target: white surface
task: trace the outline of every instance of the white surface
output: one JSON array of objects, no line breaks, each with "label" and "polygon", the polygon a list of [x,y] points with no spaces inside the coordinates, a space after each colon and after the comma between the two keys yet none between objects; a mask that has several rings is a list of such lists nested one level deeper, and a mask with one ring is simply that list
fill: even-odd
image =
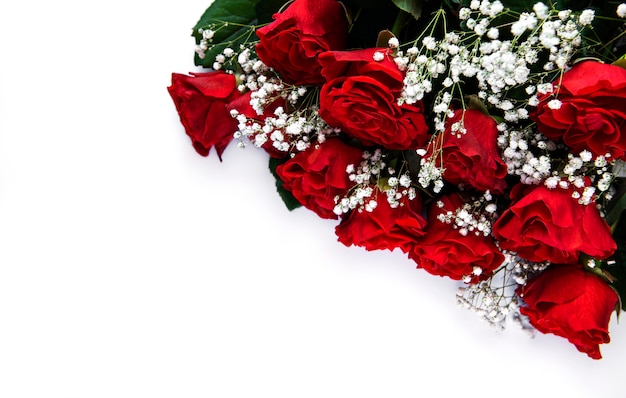
[{"label": "white surface", "polygon": [[0,397],[130,397],[342,397],[623,397],[626,344],[626,326],[611,322],[612,343],[602,347],[603,360],[593,361],[559,337],[539,335],[533,340],[514,326],[497,334],[473,314],[455,306],[456,283],[427,274],[400,254],[342,247],[333,235],[335,222],[320,219],[303,209],[288,213],[275,192],[264,154],[254,149],[242,151],[231,145],[220,163],[214,152],[206,159],[194,153],[166,90],[171,73],[193,71],[193,43],[189,31],[209,3],[200,0],[79,2],[38,0],[2,3],[0,7],[0,339]]}]

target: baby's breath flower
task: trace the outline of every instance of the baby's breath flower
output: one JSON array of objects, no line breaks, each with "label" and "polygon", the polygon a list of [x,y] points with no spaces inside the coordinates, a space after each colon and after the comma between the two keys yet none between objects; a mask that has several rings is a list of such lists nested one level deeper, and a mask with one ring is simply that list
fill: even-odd
[{"label": "baby's breath flower", "polygon": [[540,2],[538,2],[533,6],[533,10],[538,18],[542,20],[545,20],[549,15],[549,9],[544,3]]},{"label": "baby's breath flower", "polygon": [[496,28],[490,28],[488,32],[487,33],[487,37],[492,40],[494,40],[498,38],[499,36],[499,30]]},{"label": "baby's breath flower", "polygon": [[580,14],[579,19],[579,23],[584,26],[585,25],[589,25],[593,22],[595,14],[594,10],[590,9],[586,9]]},{"label": "baby's breath flower", "polygon": [[552,99],[547,104],[550,109],[556,110],[560,109],[562,104],[560,100],[556,99]]},{"label": "baby's breath flower", "polygon": [[459,10],[459,19],[463,20],[467,20],[470,17],[471,13],[471,9],[464,7]]},{"label": "baby's breath flower", "polygon": [[435,39],[429,35],[422,40],[422,42],[425,48],[429,50],[433,50],[435,49],[437,44]]}]

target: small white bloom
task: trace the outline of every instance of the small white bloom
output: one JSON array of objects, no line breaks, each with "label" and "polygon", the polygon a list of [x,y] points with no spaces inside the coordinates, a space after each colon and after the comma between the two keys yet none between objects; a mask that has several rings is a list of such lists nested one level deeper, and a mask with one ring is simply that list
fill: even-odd
[{"label": "small white bloom", "polygon": [[471,11],[469,8],[463,7],[465,8],[461,8],[459,12],[459,18],[462,20],[466,20],[471,15]]},{"label": "small white bloom", "polygon": [[617,12],[616,10],[617,15],[621,18],[626,18],[626,3],[621,3],[617,8]]},{"label": "small white bloom", "polygon": [[434,50],[436,47],[436,41],[433,37],[429,36],[426,36],[422,41],[423,45],[429,50]]},{"label": "small white bloom", "polygon": [[545,83],[537,85],[537,90],[539,94],[543,94],[552,93],[553,91],[553,85],[550,83]]},{"label": "small white bloom", "polygon": [[400,177],[399,181],[400,185],[407,188],[410,187],[411,184],[411,180],[409,176],[410,175],[404,174]]},{"label": "small white bloom", "polygon": [[498,0],[494,1],[491,4],[490,16],[493,18],[499,14],[504,10],[504,6],[502,2]]},{"label": "small white bloom", "polygon": [[538,18],[543,20],[547,18],[549,14],[548,12],[549,10],[547,6],[543,3],[539,2],[533,6],[533,11],[534,11]]},{"label": "small white bloom", "polygon": [[374,200],[370,200],[366,205],[365,207],[366,211],[371,212],[377,207],[377,202]]},{"label": "small white bloom", "polygon": [[203,38],[207,40],[211,40],[214,36],[215,32],[213,30],[209,29],[202,31],[202,34]]},{"label": "small white bloom", "polygon": [[560,20],[564,21],[570,17],[572,11],[570,10],[563,10],[558,12],[558,16]]},{"label": "small white bloom", "polygon": [[560,100],[556,99],[552,99],[552,100],[548,102],[548,107],[553,110],[557,110],[561,108],[562,104],[562,103]]},{"label": "small white bloom", "polygon": [[593,22],[595,14],[594,10],[588,9],[586,9],[580,14],[579,19],[579,23],[582,25],[589,25]]},{"label": "small white bloom", "polygon": [[499,30],[496,28],[491,28],[487,33],[487,37],[490,39],[494,40],[498,38],[499,36]]},{"label": "small white bloom", "polygon": [[380,52],[381,51],[376,51],[373,55],[373,59],[378,62],[383,60],[384,58],[384,53]]},{"label": "small white bloom", "polygon": [[399,40],[395,37],[391,37],[388,42],[388,46],[391,48],[398,48],[399,46]]},{"label": "small white bloom", "polygon": [[544,185],[549,189],[555,189],[558,185],[560,181],[561,180],[557,177],[550,177],[545,180]]},{"label": "small white bloom", "polygon": [[582,161],[587,162],[591,161],[593,155],[590,151],[586,150],[584,150],[579,154]]}]

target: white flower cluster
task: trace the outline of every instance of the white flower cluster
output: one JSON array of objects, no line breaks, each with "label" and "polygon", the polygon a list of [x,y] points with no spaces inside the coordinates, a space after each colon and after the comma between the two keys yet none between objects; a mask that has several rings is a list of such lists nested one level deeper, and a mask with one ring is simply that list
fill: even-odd
[{"label": "white flower cluster", "polygon": [[[549,153],[557,149],[557,144],[532,129],[525,129],[521,131],[507,129],[505,124],[501,124],[497,127],[502,131],[498,137],[498,145],[502,152],[502,158],[507,166],[509,174],[519,176],[522,183],[527,184],[538,184],[546,178],[550,176],[552,172],[552,161]],[[538,155],[532,150],[540,151]]]},{"label": "white flower cluster", "polygon": [[[503,112],[505,121],[514,123],[528,118],[527,102],[514,100],[506,95],[512,90],[524,87],[529,96],[540,91],[538,87],[545,84],[546,73],[531,73],[531,67],[544,59],[543,70],[552,71],[565,68],[575,50],[581,43],[580,31],[593,20],[593,11],[586,10],[578,14],[568,11],[557,12],[538,2],[531,13],[522,13],[517,21],[509,27],[513,38],[509,40],[500,40],[500,29],[505,29],[493,21],[507,11],[500,1],[471,1],[469,8],[461,8],[459,15],[469,32],[448,32],[442,40],[438,40],[427,33],[404,52],[398,52],[396,62],[400,68],[406,71],[403,91],[397,102],[410,104],[421,100],[436,87],[440,87],[433,105],[435,129],[443,132],[446,118],[450,116],[449,110],[452,97],[463,98],[461,81],[474,78],[478,86],[478,97],[490,106]],[[442,15],[436,14],[433,20],[433,27]],[[558,106],[558,102],[554,102],[553,106]]]},{"label": "white flower cluster", "polygon": [[281,152],[288,152],[290,156],[295,156],[295,152],[301,152],[310,147],[313,141],[320,143],[325,141],[326,135],[336,133],[336,129],[329,126],[318,116],[316,107],[312,106],[303,110],[286,113],[282,107],[277,107],[274,111],[273,116],[266,116],[261,120],[249,118],[234,111],[230,112],[239,121],[238,130],[235,134],[235,138],[239,140],[239,146],[244,148],[246,144],[244,138],[256,147],[262,147],[269,141],[274,149]]},{"label": "white flower cluster", "polygon": [[554,189],[558,188],[567,189],[573,188],[572,197],[577,200],[579,204],[584,205],[595,203],[598,194],[602,194],[607,201],[612,198],[611,185],[615,177],[610,170],[611,166],[607,159],[611,157],[609,154],[602,156],[598,156],[594,159],[592,153],[586,150],[581,152],[578,156],[570,153],[568,156],[568,162],[564,166],[560,172],[554,172],[552,176],[544,180],[544,185],[550,189]]},{"label": "white flower cluster", "polygon": [[232,48],[228,47],[225,47],[222,51],[221,53],[216,55],[215,60],[212,66],[213,70],[221,70],[227,62],[233,62],[235,54],[235,52]]},{"label": "white flower cluster", "polygon": [[402,171],[398,172],[394,168],[388,167],[385,162],[386,156],[381,149],[377,149],[373,152],[363,151],[363,159],[359,165],[348,165],[346,170],[350,181],[356,183],[345,196],[335,198],[334,214],[342,215],[352,210],[372,212],[378,204],[373,196],[377,190],[383,192],[386,196],[388,204],[393,208],[403,206],[403,199],[414,200],[417,195],[408,172]]},{"label": "white flower cluster", "polygon": [[210,27],[203,28],[199,28],[198,32],[202,37],[199,42],[195,47],[195,51],[199,58],[203,60],[206,56],[206,53],[211,47],[215,33],[215,26],[211,25]]},{"label": "white flower cluster", "polygon": [[457,302],[459,306],[472,310],[489,324],[498,330],[503,330],[507,327],[506,322],[508,315],[512,314],[512,320],[517,323],[524,329],[531,331],[535,329],[526,324],[524,317],[519,313],[520,299],[515,293],[516,287],[525,285],[530,276],[543,270],[550,264],[546,263],[535,263],[524,260],[510,252],[504,250],[505,261],[492,277],[487,280],[475,284],[460,286],[457,292]]},{"label": "white flower cluster", "polygon": [[200,59],[205,59],[208,52],[223,46],[220,54],[216,55],[213,63],[212,68],[216,70],[222,69],[224,62],[235,55],[235,52],[232,47],[246,46],[247,40],[243,40],[245,43],[241,43],[242,39],[254,33],[255,26],[248,26],[244,33],[230,41],[224,42],[214,43],[215,35],[221,30],[230,26],[229,22],[223,22],[221,23],[214,23],[198,28],[197,32],[200,38],[195,48],[195,52]]},{"label": "white flower cluster", "polygon": [[[250,117],[239,113],[234,109],[230,114],[238,120],[238,130],[233,136],[239,141],[238,146],[244,148],[249,141],[256,147],[261,147],[270,142],[273,149],[283,152],[288,152],[292,157],[297,152],[307,150],[315,140],[320,143],[325,141],[326,135],[339,132],[337,128],[330,127],[318,114],[318,108],[315,104],[302,108],[298,108],[299,101],[310,93],[306,86],[292,86],[285,83],[276,75],[272,68],[267,67],[261,60],[251,57],[251,52],[249,48],[242,47],[236,58],[240,68],[244,73],[238,77],[240,83],[238,88],[241,92],[250,91],[250,105],[260,118]],[[283,105],[295,108],[290,112],[286,112]],[[273,114],[267,115],[267,110],[273,108]]]},{"label": "white flower cluster", "polygon": [[[470,233],[480,236],[490,236],[492,224],[496,217],[497,205],[491,201],[494,199],[488,190],[482,196],[474,200],[465,203],[463,207],[459,208],[454,211],[449,211],[439,214],[438,219],[441,222],[453,225],[453,228],[457,230],[462,236],[466,236]],[[443,207],[443,202],[440,201],[436,203],[439,208]]]},{"label": "white flower cluster", "polygon": [[437,166],[437,156],[432,156],[428,158],[422,157],[426,154],[426,150],[418,150],[417,153],[421,157],[420,162],[420,168],[418,174],[418,182],[422,188],[426,189],[433,185],[432,189],[434,193],[440,193],[444,186],[443,175],[445,168]]}]

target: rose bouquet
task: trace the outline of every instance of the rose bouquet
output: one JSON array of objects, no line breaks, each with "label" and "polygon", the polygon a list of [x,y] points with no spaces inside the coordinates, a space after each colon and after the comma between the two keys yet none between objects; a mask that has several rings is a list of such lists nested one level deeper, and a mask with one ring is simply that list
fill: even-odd
[{"label": "rose bouquet", "polygon": [[334,231],[340,243],[370,250],[399,250],[426,272],[459,281],[458,302],[502,330],[510,319],[527,329],[562,336],[591,358],[601,359],[599,345],[609,342],[608,325],[613,312],[619,315],[626,292],[626,64],[626,4],[610,1],[591,1],[583,6],[574,1],[482,0],[214,0],[194,27],[196,72],[187,75],[174,73],[169,91],[186,132],[198,154],[207,156],[214,147],[219,159],[232,140],[241,147],[254,146],[266,151],[279,195],[290,209],[303,206],[324,219],[338,220]]}]

